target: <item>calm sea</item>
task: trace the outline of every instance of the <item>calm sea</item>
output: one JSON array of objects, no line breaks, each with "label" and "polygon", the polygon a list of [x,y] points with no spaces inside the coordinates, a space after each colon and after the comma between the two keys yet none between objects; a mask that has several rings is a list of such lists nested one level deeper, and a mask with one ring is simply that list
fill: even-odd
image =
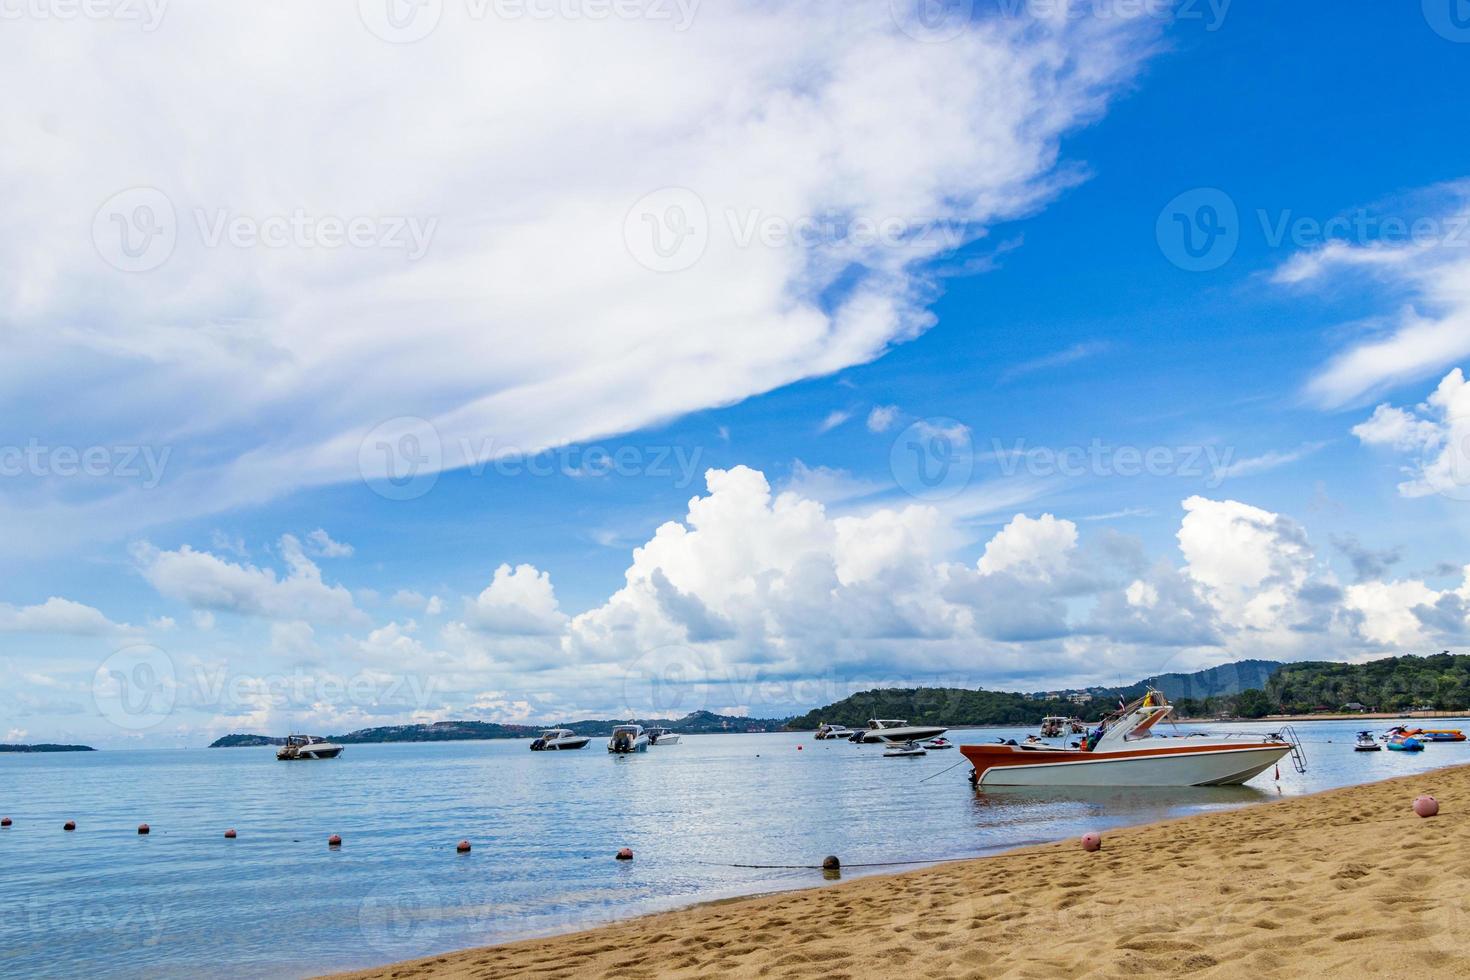
[{"label": "calm sea", "polygon": [[[1434,744],[1421,754],[1351,752],[1360,722],[1300,724],[1312,768],[1302,777],[1283,764],[1279,783],[1267,772],[1245,787],[1189,790],[973,791],[958,751],[935,752],[922,759],[884,759],[880,747],[824,742],[796,734],[697,736],[633,757],[609,757],[599,739],[580,752],[531,753],[525,741],[350,746],[339,761],[279,764],[270,749],[204,749],[0,756],[0,812],[15,822],[0,833],[0,976],[294,976],[376,964],[480,944],[571,930],[703,900],[825,883],[821,872],[808,868],[739,868],[732,865],[818,865],[827,853],[840,856],[851,878],[858,864],[949,859],[1202,810],[1243,805],[1470,761],[1470,744]],[[1025,732],[952,732],[955,741],[978,742]],[[341,850],[329,850],[325,839],[334,832],[345,838]],[[632,863],[612,860],[625,845],[637,853]],[[472,854],[455,854],[459,839],[473,841]],[[1234,730],[1271,731],[1272,725],[1235,725]],[[151,824],[151,836],[136,835],[139,822]]]}]

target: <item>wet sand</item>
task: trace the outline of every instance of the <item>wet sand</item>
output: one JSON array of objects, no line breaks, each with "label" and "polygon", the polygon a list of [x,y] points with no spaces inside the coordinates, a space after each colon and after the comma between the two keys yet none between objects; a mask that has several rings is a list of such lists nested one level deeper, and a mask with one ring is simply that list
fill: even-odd
[{"label": "wet sand", "polygon": [[[575,934],[458,952],[344,976],[363,978],[620,978],[791,977],[827,980],[930,977],[1103,977],[1180,974],[1202,977],[1403,977],[1470,976],[1470,765],[1276,802],[1107,832],[1101,852],[1088,854],[1074,839],[900,874],[869,877],[820,888],[697,906]],[[1428,792],[1440,800],[1441,815],[1421,820],[1410,808],[1415,796]]]}]

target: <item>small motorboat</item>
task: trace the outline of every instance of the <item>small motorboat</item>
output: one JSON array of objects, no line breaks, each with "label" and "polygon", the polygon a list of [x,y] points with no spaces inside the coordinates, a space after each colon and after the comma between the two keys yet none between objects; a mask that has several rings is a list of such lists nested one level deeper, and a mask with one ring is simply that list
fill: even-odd
[{"label": "small motorboat", "polygon": [[1359,752],[1373,752],[1380,751],[1381,747],[1375,739],[1371,731],[1364,731],[1357,734],[1354,751]]},{"label": "small motorboat", "polygon": [[871,719],[867,730],[859,730],[858,737],[854,741],[894,743],[898,744],[928,740],[944,734],[948,729],[942,726],[910,725],[906,719]]},{"label": "small motorboat", "polygon": [[1202,733],[1188,737],[1158,736],[1152,729],[1174,710],[1162,693],[1150,688],[1144,696],[1108,715],[1077,747],[1061,747],[1041,740],[1020,742],[1005,738],[992,744],[964,744],[958,750],[975,766],[969,779],[974,786],[1108,787],[1127,786],[1184,787],[1243,784],[1289,755],[1298,772],[1306,771],[1299,741],[1289,727],[1268,735],[1235,733],[1213,736]]},{"label": "small motorboat", "polygon": [[1395,734],[1386,741],[1386,746],[1389,750],[1414,752],[1424,750],[1424,743],[1415,737],[1404,734]]},{"label": "small motorboat", "polygon": [[845,726],[830,724],[823,724],[816,730],[815,737],[818,740],[851,739],[853,732]]},{"label": "small motorboat", "polygon": [[1075,735],[1082,735],[1086,734],[1086,726],[1080,719],[1075,717],[1070,720],[1071,733]]},{"label": "small motorboat", "polygon": [[628,754],[647,751],[651,741],[642,726],[635,724],[616,726],[608,743],[608,752],[618,754]]},{"label": "small motorboat", "polygon": [[573,750],[585,748],[591,741],[590,736],[580,736],[568,729],[551,729],[544,732],[530,744],[531,751],[544,751]]},{"label": "small motorboat", "polygon": [[926,755],[926,749],[918,743],[910,741],[903,743],[890,743],[883,753],[885,758],[912,758]]},{"label": "small motorboat", "polygon": [[276,752],[276,759],[283,761],[317,760],[338,758],[344,751],[344,746],[314,736],[306,735],[288,735],[284,745]]},{"label": "small motorboat", "polygon": [[667,728],[655,727],[647,730],[650,744],[657,746],[665,746],[678,744],[680,740],[680,735]]},{"label": "small motorboat", "polygon": [[954,744],[942,736],[940,736],[923,743],[924,748],[931,750],[941,750],[954,748]]},{"label": "small motorboat", "polygon": [[1054,738],[1063,736],[1071,730],[1071,718],[1059,716],[1048,716],[1042,720],[1040,728],[1040,737],[1045,738]]}]

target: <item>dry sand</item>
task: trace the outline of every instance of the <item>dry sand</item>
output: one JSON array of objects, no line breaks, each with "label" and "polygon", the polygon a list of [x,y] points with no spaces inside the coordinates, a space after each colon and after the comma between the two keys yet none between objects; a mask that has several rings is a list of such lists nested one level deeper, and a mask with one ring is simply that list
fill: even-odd
[{"label": "dry sand", "polygon": [[[1469,765],[1268,804],[1108,832],[1101,853],[1084,853],[1075,840],[1033,847],[996,856],[777,895],[703,905],[576,934],[460,952],[353,974],[363,978],[627,978],[800,977],[826,980],[946,977],[1108,977],[1186,973],[1199,977],[1470,977],[1470,770]],[[1411,812],[1412,799],[1425,791],[1440,799],[1441,815],[1423,820]]]}]

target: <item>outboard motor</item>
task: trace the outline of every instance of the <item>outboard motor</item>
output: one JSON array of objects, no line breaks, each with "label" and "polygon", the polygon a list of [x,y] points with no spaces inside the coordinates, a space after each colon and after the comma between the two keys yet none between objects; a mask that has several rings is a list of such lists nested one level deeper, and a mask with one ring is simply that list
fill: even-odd
[{"label": "outboard motor", "polygon": [[541,737],[537,737],[530,745],[531,750],[535,751],[544,750],[546,747],[546,740]]}]

